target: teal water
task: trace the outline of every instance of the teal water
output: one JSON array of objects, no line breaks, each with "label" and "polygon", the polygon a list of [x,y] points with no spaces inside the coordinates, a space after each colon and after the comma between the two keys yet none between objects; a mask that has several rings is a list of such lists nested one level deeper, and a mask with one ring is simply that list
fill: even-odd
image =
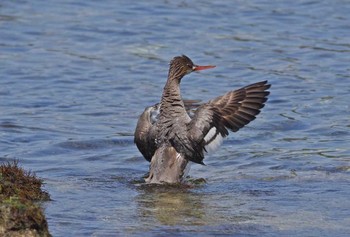
[{"label": "teal water", "polygon": [[[158,1],[149,2],[111,1],[9,1],[0,3],[0,161],[18,159],[24,168],[32,170],[45,180],[45,189],[51,194],[53,201],[44,204],[50,230],[53,236],[312,236],[347,236],[350,232],[350,132],[349,107],[350,95],[350,3],[346,1],[184,1],[180,2]],[[166,79],[169,61],[172,57],[186,53],[197,64],[215,64],[215,69],[189,75],[182,82],[183,98],[206,101],[233,89],[266,79],[272,84],[270,99],[258,118],[247,127],[227,138],[219,151],[205,159],[206,166],[192,165],[191,178],[205,178],[206,183],[188,187],[156,187],[140,185],[140,181],[148,169],[148,163],[143,159],[133,143],[133,133],[139,115],[146,106],[158,102]]]}]

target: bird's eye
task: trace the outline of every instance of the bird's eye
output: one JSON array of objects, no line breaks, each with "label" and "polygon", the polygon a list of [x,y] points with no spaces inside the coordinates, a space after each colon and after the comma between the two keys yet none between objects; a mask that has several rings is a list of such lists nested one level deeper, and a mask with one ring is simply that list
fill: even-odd
[{"label": "bird's eye", "polygon": [[194,65],[188,64],[186,65],[190,68],[194,67],[192,66]]}]

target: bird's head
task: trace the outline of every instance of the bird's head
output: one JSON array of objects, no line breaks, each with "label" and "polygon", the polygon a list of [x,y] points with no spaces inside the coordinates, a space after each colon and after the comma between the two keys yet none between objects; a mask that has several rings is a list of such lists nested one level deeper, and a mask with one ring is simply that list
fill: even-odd
[{"label": "bird's head", "polygon": [[207,69],[213,68],[216,66],[209,65],[205,66],[201,66],[194,64],[190,58],[184,55],[175,57],[170,61],[169,78],[176,78],[180,79],[184,76],[194,71],[204,70]]}]

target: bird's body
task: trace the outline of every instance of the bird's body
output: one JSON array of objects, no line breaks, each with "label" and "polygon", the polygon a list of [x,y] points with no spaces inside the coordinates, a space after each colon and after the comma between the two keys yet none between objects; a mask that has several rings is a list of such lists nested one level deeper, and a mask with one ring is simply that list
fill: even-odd
[{"label": "bird's body", "polygon": [[[247,86],[235,91],[231,91],[208,102],[201,105],[184,102],[181,97],[180,90],[180,83],[182,78],[190,72],[212,68],[215,66],[197,66],[185,55],[174,58],[170,63],[170,67],[167,81],[163,91],[161,102],[153,106],[147,107],[139,119],[135,132],[135,143],[145,159],[151,162],[150,167],[150,173],[146,181],[148,183],[177,183],[183,181],[189,166],[189,162],[193,162],[203,164],[204,154],[220,145],[224,137],[228,135],[228,129],[235,132],[254,119],[266,102],[269,92],[266,90],[271,86],[265,81],[257,83]],[[194,114],[190,117],[189,110],[194,107],[196,107]]]}]

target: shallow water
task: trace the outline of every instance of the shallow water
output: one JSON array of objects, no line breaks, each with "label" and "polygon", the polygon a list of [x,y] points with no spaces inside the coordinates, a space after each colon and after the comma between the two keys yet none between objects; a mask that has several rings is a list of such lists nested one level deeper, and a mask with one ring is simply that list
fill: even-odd
[{"label": "shallow water", "polygon": [[[346,1],[296,1],[292,2],[260,1],[214,1],[185,1],[178,3],[163,1],[144,2],[116,1],[89,2],[77,1],[13,1],[0,3],[0,161],[18,159],[24,168],[34,171],[45,180],[45,187],[54,201],[45,204],[50,231],[55,236],[209,236],[224,235],[245,236],[347,236],[350,231],[350,138],[349,134],[350,90],[350,4]],[[133,143],[133,134],[138,116],[146,106],[158,102],[166,79],[169,59],[179,54],[186,54],[199,64],[216,64],[217,68],[200,73],[193,73],[182,81],[183,98],[206,100],[254,82],[268,80],[272,85],[270,99],[257,119],[239,132],[228,136],[220,150],[205,159],[206,166],[192,165],[191,178],[204,178],[206,183],[189,186],[147,186],[141,184],[142,178],[148,169],[148,163],[143,159]]]}]

